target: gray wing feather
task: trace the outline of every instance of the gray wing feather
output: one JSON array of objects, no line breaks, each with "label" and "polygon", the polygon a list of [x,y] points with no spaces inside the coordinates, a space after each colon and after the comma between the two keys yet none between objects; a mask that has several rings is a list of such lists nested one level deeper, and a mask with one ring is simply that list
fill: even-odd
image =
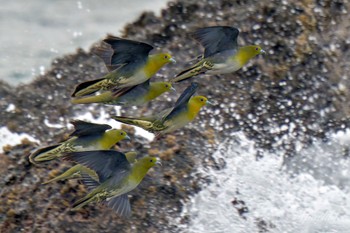
[{"label": "gray wing feather", "polygon": [[82,173],[81,176],[82,176],[81,180],[82,182],[88,189],[90,191],[94,189],[98,186],[100,185],[100,183],[93,179],[87,174],[86,173]]},{"label": "gray wing feather", "polygon": [[131,72],[145,64],[148,58],[149,52],[154,48],[151,45],[141,42],[123,39],[109,35],[106,39],[102,40],[111,46],[114,51],[111,57],[111,65],[113,66],[121,64],[127,64],[121,68],[117,72],[123,75],[126,75]]},{"label": "gray wing feather", "polygon": [[92,52],[100,58],[105,64],[109,72],[110,72],[119,68],[125,64],[112,64],[112,57],[114,53],[114,51],[110,46],[106,46],[107,48],[102,47],[94,48],[93,47]]},{"label": "gray wing feather", "polygon": [[120,215],[124,217],[129,217],[131,214],[131,208],[127,193],[119,196],[111,198],[108,202],[107,200],[107,205],[115,211]]},{"label": "gray wing feather", "polygon": [[210,27],[201,28],[197,30],[192,34],[193,38],[200,42],[205,49],[204,54],[204,58],[212,56],[220,52],[227,50],[232,50],[237,48],[237,38],[239,34],[239,30],[237,28],[225,26],[216,26]]},{"label": "gray wing feather", "polygon": [[[93,170],[98,174],[100,183],[104,182],[111,177],[116,178],[119,180],[123,177],[127,175],[131,168],[131,167],[124,154],[113,150],[97,150],[99,151],[94,151],[74,152],[70,153],[65,156],[66,159],[74,161],[87,167]],[[114,178],[112,182],[118,182]]]},{"label": "gray wing feather", "polygon": [[150,87],[150,81],[148,78],[148,80],[142,83],[135,86],[123,88],[115,88],[111,90],[113,94],[114,97],[116,97],[124,95],[130,92],[138,93],[142,92],[143,93],[149,92],[148,91]]},{"label": "gray wing feather", "polygon": [[71,138],[72,136],[76,136],[78,137],[102,134],[107,130],[112,128],[112,127],[106,124],[97,124],[83,121],[79,120],[70,121],[72,122],[70,123],[73,124],[75,129],[75,131],[70,134]]},{"label": "gray wing feather", "polygon": [[187,104],[190,99],[194,94],[196,91],[198,87],[198,83],[194,82],[192,82],[190,86],[187,87],[181,95],[176,102],[174,107],[172,111],[163,119],[163,123],[164,122],[169,119],[170,119],[175,115],[182,111],[183,111],[184,108],[187,108]]}]

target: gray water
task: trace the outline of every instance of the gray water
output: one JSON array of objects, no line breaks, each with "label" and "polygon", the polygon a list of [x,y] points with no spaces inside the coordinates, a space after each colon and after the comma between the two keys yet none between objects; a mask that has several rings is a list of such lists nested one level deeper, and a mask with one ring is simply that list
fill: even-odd
[{"label": "gray water", "polygon": [[158,14],[166,5],[168,0],[154,0],[150,1],[138,0],[129,1],[127,0],[101,0],[97,1],[91,0],[70,1],[66,0],[58,1],[37,0],[23,1],[18,0],[12,1],[4,0],[0,0],[0,79],[5,81],[13,85],[20,83],[28,83],[36,76],[42,74],[49,68],[52,61],[55,57],[59,57],[65,54],[72,53],[79,47],[87,50],[94,43],[101,39],[108,33],[119,35],[125,24],[133,22],[144,11],[153,11]]}]

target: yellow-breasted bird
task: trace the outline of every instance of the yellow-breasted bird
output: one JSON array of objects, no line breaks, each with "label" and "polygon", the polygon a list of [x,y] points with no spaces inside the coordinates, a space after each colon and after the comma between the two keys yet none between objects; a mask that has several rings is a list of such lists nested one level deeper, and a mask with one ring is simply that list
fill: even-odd
[{"label": "yellow-breasted bird", "polygon": [[204,54],[200,57],[200,61],[176,75],[177,76],[170,81],[175,82],[179,82],[190,78],[199,74],[222,74],[235,72],[245,65],[248,61],[257,55],[265,52],[259,45],[253,45],[238,47],[237,43],[237,39],[239,32],[237,28],[225,26],[215,26],[202,28],[195,31],[192,36],[196,40],[204,47]]},{"label": "yellow-breasted bird", "polygon": [[[111,46],[114,52],[110,53],[107,49],[96,50],[96,53],[103,59],[110,71],[109,73],[100,79],[84,82],[78,85],[72,95],[72,97],[84,96],[100,90],[109,90],[113,88],[121,88],[134,86],[142,83],[149,79],[161,68],[166,64],[170,62],[175,62],[171,55],[167,53],[149,54],[153,47],[151,45],[141,42],[123,39],[109,35],[103,41]],[[110,55],[110,59],[106,59],[106,55],[108,57]]]},{"label": "yellow-breasted bird", "polygon": [[176,102],[174,107],[165,110],[156,115],[152,116],[137,118],[126,117],[118,116],[113,116],[112,118],[120,122],[137,126],[142,128],[150,132],[155,133],[159,136],[161,134],[167,133],[173,131],[182,127],[188,123],[194,120],[201,108],[209,102],[206,97],[202,96],[193,96],[198,86],[198,83],[191,83],[191,85],[185,89],[185,91],[181,95]]},{"label": "yellow-breasted bird", "polygon": [[[95,171],[91,169],[80,164],[76,164],[76,165],[67,170],[61,174],[48,181],[47,181],[42,184],[47,184],[51,182],[62,180],[80,178],[84,175],[86,176],[87,175],[94,180],[98,182],[99,182],[99,178]],[[132,151],[125,153],[126,158],[130,164],[133,164],[136,160],[137,153],[133,151]]]},{"label": "yellow-breasted bird", "polygon": [[76,210],[92,202],[99,202],[103,201],[120,215],[124,217],[127,217],[131,215],[131,209],[128,197],[128,193],[137,187],[146,175],[148,170],[160,162],[157,158],[148,156],[138,159],[135,163],[131,165],[123,153],[112,150],[102,150],[98,151],[74,152],[66,155],[65,158],[83,165],[95,171],[99,178],[99,182],[85,176],[83,181],[91,191],[86,196],[75,202],[72,206],[73,210]]},{"label": "yellow-breasted bird", "polygon": [[75,131],[70,134],[70,138],[67,140],[58,144],[38,149],[33,153],[29,157],[30,162],[35,163],[33,164],[47,161],[62,157],[65,153],[77,151],[98,150],[105,149],[109,149],[119,141],[130,137],[122,130],[116,129],[112,129],[112,127],[106,124],[99,124],[91,123],[79,120],[77,120],[70,122],[75,126]]},{"label": "yellow-breasted bird", "polygon": [[146,103],[156,98],[165,92],[171,90],[175,90],[170,82],[151,82],[149,80],[132,87],[128,87],[120,89],[118,88],[104,91],[96,95],[92,95],[77,97],[72,99],[71,102],[76,104],[101,103],[115,105],[130,106],[141,105]]}]

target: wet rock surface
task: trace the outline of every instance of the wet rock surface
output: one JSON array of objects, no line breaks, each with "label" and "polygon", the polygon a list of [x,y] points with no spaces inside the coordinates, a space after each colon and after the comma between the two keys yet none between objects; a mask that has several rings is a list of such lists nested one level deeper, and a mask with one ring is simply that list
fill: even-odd
[{"label": "wet rock surface", "polygon": [[[199,191],[202,184],[210,182],[210,177],[196,173],[196,168],[200,165],[219,169],[226,164],[214,161],[211,156],[219,144],[235,131],[243,131],[262,148],[270,150],[281,149],[286,151],[286,156],[293,156],[295,145],[311,143],[314,137],[326,139],[327,132],[341,130],[349,127],[349,88],[350,58],[349,3],[345,1],[246,1],[180,1],[168,4],[168,8],[162,11],[161,17],[157,17],[152,13],[145,13],[134,23],[126,26],[124,37],[151,43],[163,51],[170,51],[179,63],[175,65],[167,65],[153,80],[169,79],[186,66],[186,62],[200,54],[202,49],[188,34],[198,27],[218,25],[230,25],[240,28],[239,45],[259,44],[267,51],[266,55],[255,58],[245,67],[236,73],[217,76],[201,76],[194,78],[200,85],[198,93],[206,96],[216,105],[206,107],[195,121],[184,129],[165,136],[159,140],[150,143],[141,137],[134,136],[130,128],[125,129],[134,139],[130,142],[121,142],[116,148],[123,151],[136,150],[143,154],[158,155],[163,161],[163,167],[154,168],[139,188],[132,192],[131,200],[133,215],[130,219],[122,219],[102,205],[89,205],[79,211],[70,211],[70,204],[86,193],[85,187],[75,180],[61,182],[44,185],[40,184],[72,165],[65,161],[56,161],[40,166],[32,166],[26,156],[40,145],[24,140],[21,145],[4,148],[4,153],[0,154],[1,190],[0,232],[80,232],[95,232],[178,232],[177,221],[185,223],[191,216],[180,216],[182,205],[191,195]],[[88,111],[97,118],[102,109],[112,115],[116,114],[114,107],[98,105],[84,105],[72,106],[69,101],[74,86],[83,81],[97,78],[107,72],[101,61],[91,53],[78,49],[76,53],[54,60],[51,68],[45,75],[37,77],[31,84],[13,87],[0,83],[0,112],[1,126],[6,126],[13,132],[25,132],[40,140],[43,146],[65,139],[69,130],[48,127],[45,123],[66,125],[71,120]],[[122,109],[122,114],[130,116],[146,115],[169,106],[179,96],[171,93],[143,107]],[[186,81],[176,86],[178,93],[182,91],[190,82]],[[10,103],[16,107],[13,111],[6,111]],[[264,229],[270,227],[261,223]]]}]

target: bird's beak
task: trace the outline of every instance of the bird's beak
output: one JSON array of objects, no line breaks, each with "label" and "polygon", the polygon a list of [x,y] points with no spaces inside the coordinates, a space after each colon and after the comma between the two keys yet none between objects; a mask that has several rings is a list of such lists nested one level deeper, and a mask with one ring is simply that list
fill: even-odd
[{"label": "bird's beak", "polygon": [[215,105],[213,103],[208,100],[206,101],[206,105]]},{"label": "bird's beak", "polygon": [[260,50],[260,54],[266,54],[266,51],[262,49]]},{"label": "bird's beak", "polygon": [[157,160],[156,163],[156,165],[162,166],[162,164],[160,160]]},{"label": "bird's beak", "polygon": [[131,139],[127,134],[125,138],[127,140],[131,140]]},{"label": "bird's beak", "polygon": [[175,64],[176,62],[177,61],[173,58],[170,58],[169,60],[170,62]]},{"label": "bird's beak", "polygon": [[173,87],[169,88],[174,92],[176,92],[176,89]]}]

